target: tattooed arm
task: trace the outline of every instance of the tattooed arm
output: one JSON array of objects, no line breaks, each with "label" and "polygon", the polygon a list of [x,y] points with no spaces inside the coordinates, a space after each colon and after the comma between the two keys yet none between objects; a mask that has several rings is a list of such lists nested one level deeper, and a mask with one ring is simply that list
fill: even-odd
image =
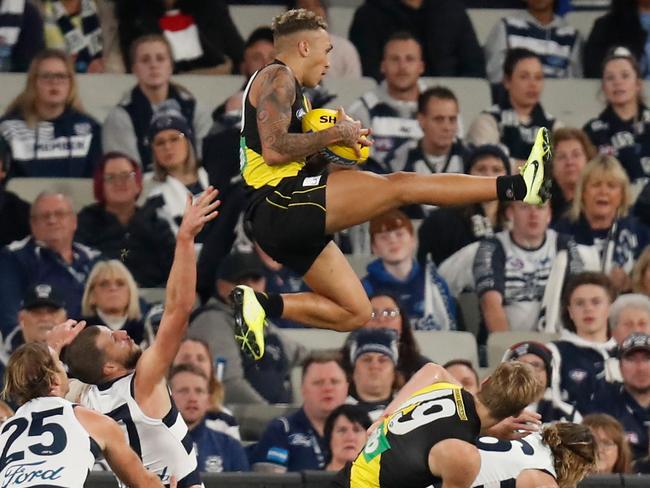
[{"label": "tattooed arm", "polygon": [[332,144],[341,144],[355,148],[359,152],[357,145],[361,137],[369,133],[368,129],[362,129],[359,121],[352,120],[339,108],[338,121],[335,126],[324,130],[312,133],[289,133],[288,130],[292,115],[291,110],[296,97],[294,77],[288,68],[283,66],[266,68],[260,83],[257,99],[257,122],[262,148],[262,155],[266,163],[270,165],[283,164],[292,161],[301,160]]}]

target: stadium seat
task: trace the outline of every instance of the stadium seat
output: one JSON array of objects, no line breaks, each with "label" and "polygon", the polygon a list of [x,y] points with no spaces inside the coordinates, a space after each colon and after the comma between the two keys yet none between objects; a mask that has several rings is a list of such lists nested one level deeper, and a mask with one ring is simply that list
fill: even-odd
[{"label": "stadium seat", "polygon": [[479,300],[477,294],[472,292],[464,292],[457,295],[457,300],[460,311],[462,315],[466,331],[470,332],[477,336],[479,331],[481,318],[479,304]]},{"label": "stadium seat", "polygon": [[475,337],[472,333],[463,331],[414,331],[416,341],[419,345],[422,354],[438,364],[443,364],[452,359],[465,359],[471,361],[474,366],[478,369],[478,355]]},{"label": "stadium seat", "polygon": [[139,288],[138,290],[140,298],[149,304],[160,303],[164,302],[166,289],[164,288]]},{"label": "stadium seat", "polygon": [[546,79],[541,101],[545,110],[567,126],[581,128],[590,119],[597,116],[604,109],[604,103],[598,95],[600,86],[600,80],[584,79]]},{"label": "stadium seat", "polygon": [[99,122],[103,123],[110,110],[118,103],[125,93],[135,85],[136,81],[135,76],[124,74],[76,74],[79,89],[79,93],[84,109]]},{"label": "stadium seat", "polygon": [[515,9],[467,9],[467,11],[477,36],[480,46],[484,45],[490,32],[495,24],[502,18],[522,11]]},{"label": "stadium seat", "polygon": [[346,255],[348,261],[355,272],[360,278],[366,276],[367,272],[367,267],[370,262],[376,259],[376,256],[369,254],[358,255]]},{"label": "stadium seat", "polygon": [[357,99],[366,92],[376,88],[376,83],[374,79],[369,77],[364,77],[360,79],[340,78],[328,80],[324,84],[329,93],[337,95],[333,100],[326,104],[326,108],[338,109],[341,106],[347,109]]},{"label": "stadium seat", "polygon": [[256,404],[229,404],[228,407],[240,424],[240,431],[242,440],[253,441],[257,441],[260,437],[269,422],[276,417],[289,415],[299,408],[295,405],[282,405],[278,404],[274,405]]},{"label": "stadium seat", "polygon": [[281,334],[311,350],[318,350],[339,349],[343,346],[348,333],[334,331],[330,330],[310,328],[298,329],[288,329],[281,329]]},{"label": "stadium seat", "polygon": [[567,13],[566,18],[567,22],[578,30],[586,42],[593,27],[595,20],[606,13],[603,11],[594,10],[592,11],[575,11]]},{"label": "stadium seat", "polygon": [[440,85],[445,86],[452,90],[459,101],[461,118],[461,126],[460,131],[462,136],[466,132],[472,122],[481,111],[486,109],[491,106],[491,96],[489,83],[484,79],[470,78],[423,77],[423,80],[427,86],[433,86]]},{"label": "stadium seat", "polygon": [[2,73],[0,76],[0,83],[2,87],[0,91],[0,110],[3,114],[11,101],[23,90],[25,83],[26,75],[22,73]]},{"label": "stadium seat", "polygon": [[31,203],[41,192],[46,191],[61,192],[71,197],[73,201],[73,208],[77,212],[82,208],[87,205],[95,202],[93,191],[93,180],[89,178],[21,178],[16,177],[9,180],[7,185],[7,189],[15,193],[25,200]]},{"label": "stadium seat", "polygon": [[202,108],[210,113],[219,105],[225,101],[233,94],[238,92],[242,87],[246,81],[245,77],[238,75],[222,75],[218,76],[198,75],[175,75],[172,80],[188,89],[195,97],[199,101]]},{"label": "stadium seat", "polygon": [[560,334],[553,334],[530,331],[506,331],[502,332],[493,332],[488,336],[487,345],[487,357],[489,367],[493,368],[500,363],[506,350],[514,344],[519,342],[532,340],[544,343],[549,342],[558,338]]}]

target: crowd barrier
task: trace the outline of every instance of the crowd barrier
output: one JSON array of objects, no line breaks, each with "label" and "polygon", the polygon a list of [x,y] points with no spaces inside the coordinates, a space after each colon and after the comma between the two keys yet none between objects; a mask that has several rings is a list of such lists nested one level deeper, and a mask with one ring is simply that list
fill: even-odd
[{"label": "crowd barrier", "polygon": [[[281,474],[234,473],[203,474],[203,481],[206,488],[328,488],[334,477],[333,473],[317,471],[302,471],[304,472]],[[608,476],[593,476],[578,484],[579,488],[615,488],[619,487],[632,488],[650,488],[650,476],[644,475],[610,475]],[[116,488],[117,484],[111,473],[92,473],[86,483],[84,488]]]}]

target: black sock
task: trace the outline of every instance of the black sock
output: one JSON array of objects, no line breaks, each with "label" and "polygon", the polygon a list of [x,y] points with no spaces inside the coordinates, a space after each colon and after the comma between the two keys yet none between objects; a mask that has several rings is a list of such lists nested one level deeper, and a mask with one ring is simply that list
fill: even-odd
[{"label": "black sock", "polygon": [[523,176],[519,175],[509,175],[497,177],[496,183],[497,187],[497,195],[499,201],[513,201],[522,200],[526,196],[527,190]]},{"label": "black sock", "polygon": [[267,317],[272,318],[281,318],[283,312],[284,304],[283,299],[281,295],[276,293],[263,293],[255,292],[256,297],[262,307],[266,313]]}]

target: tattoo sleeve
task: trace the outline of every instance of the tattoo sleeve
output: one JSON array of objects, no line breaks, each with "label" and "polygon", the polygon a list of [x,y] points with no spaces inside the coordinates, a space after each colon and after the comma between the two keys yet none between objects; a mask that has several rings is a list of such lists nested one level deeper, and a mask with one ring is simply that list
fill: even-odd
[{"label": "tattoo sleeve", "polygon": [[268,164],[279,164],[290,161],[303,159],[340,139],[339,129],[329,129],[312,133],[289,133],[288,130],[292,115],[292,105],[296,97],[295,84],[294,78],[286,68],[279,67],[274,70],[269,70],[265,79],[261,80],[261,84],[257,106],[257,124],[262,146],[265,151],[272,151],[274,158],[272,162],[267,161]]}]

